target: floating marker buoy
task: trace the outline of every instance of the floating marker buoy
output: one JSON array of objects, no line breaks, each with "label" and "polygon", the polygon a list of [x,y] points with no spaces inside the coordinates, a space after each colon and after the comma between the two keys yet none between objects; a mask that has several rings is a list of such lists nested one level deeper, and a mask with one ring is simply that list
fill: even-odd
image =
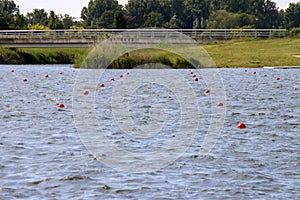
[{"label": "floating marker buoy", "polygon": [[249,72],[247,71],[249,70],[245,70],[245,73]]},{"label": "floating marker buoy", "polygon": [[190,74],[193,75],[193,73],[194,72],[190,71]]},{"label": "floating marker buoy", "polygon": [[210,93],[210,90],[208,89],[206,90],[205,91],[206,94]]},{"label": "floating marker buoy", "polygon": [[24,78],[23,81],[26,82],[28,81],[27,78]]},{"label": "floating marker buoy", "polygon": [[63,72],[58,73],[61,75],[63,75]]},{"label": "floating marker buoy", "polygon": [[195,76],[194,81],[198,82],[196,81],[198,81],[200,80],[196,77]]},{"label": "floating marker buoy", "polygon": [[265,74],[264,73],[264,77],[267,77],[269,75]]},{"label": "floating marker buoy", "polygon": [[126,75],[129,75],[129,72],[127,72]]},{"label": "floating marker buoy", "polygon": [[111,78],[111,81],[115,81],[115,79],[113,78]]},{"label": "floating marker buoy", "polygon": [[243,123],[239,123],[237,127],[237,128],[241,129],[245,129],[246,127],[247,126]]},{"label": "floating marker buoy", "polygon": [[12,70],[11,70],[12,73],[16,71]]},{"label": "floating marker buoy", "polygon": [[45,78],[48,78],[49,77],[47,73],[45,76]]},{"label": "floating marker buoy", "polygon": [[195,73],[193,76],[194,78],[197,77]]},{"label": "floating marker buoy", "polygon": [[64,104],[61,103],[57,105],[59,109],[60,108],[64,108],[65,107]]},{"label": "floating marker buoy", "polygon": [[89,91],[85,90],[87,91],[83,91],[85,92],[82,94],[87,95],[89,94]]},{"label": "floating marker buoy", "polygon": [[105,84],[102,83],[101,85],[100,83],[100,87],[105,87]]},{"label": "floating marker buoy", "polygon": [[220,101],[217,105],[217,106],[221,106],[220,107],[225,105],[221,102]]},{"label": "floating marker buoy", "polygon": [[276,79],[277,80],[281,80],[278,76]]},{"label": "floating marker buoy", "polygon": [[257,72],[253,72],[254,75],[258,73]]},{"label": "floating marker buoy", "polygon": [[123,75],[121,73],[120,78],[123,78]]}]

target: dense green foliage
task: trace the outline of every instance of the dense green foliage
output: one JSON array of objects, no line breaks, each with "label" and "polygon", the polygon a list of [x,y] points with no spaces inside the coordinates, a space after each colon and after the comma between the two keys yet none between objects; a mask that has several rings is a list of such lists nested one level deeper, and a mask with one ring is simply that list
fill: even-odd
[{"label": "dense green foliage", "polygon": [[52,29],[66,29],[78,27],[89,28],[130,28],[153,27],[176,28],[241,28],[245,27],[258,28],[286,28],[288,29],[300,27],[300,2],[296,3],[291,3],[286,10],[279,10],[275,2],[268,0],[166,0],[129,0],[125,7],[119,4],[117,0],[90,0],[87,6],[82,8],[81,13],[81,17],[82,21],[77,21],[71,16],[67,14],[63,15],[57,15],[51,10],[49,14],[43,9],[34,9],[32,13],[27,13],[26,16],[20,14],[19,7],[15,4],[13,0],[0,0],[0,29],[32,29],[38,25]]},{"label": "dense green foliage", "polygon": [[0,48],[0,64],[73,64],[77,62],[79,60],[83,60],[86,56],[89,50],[88,49],[80,48],[75,48],[70,49],[66,48],[62,49],[36,48],[31,49],[27,48],[23,49],[16,49]]}]

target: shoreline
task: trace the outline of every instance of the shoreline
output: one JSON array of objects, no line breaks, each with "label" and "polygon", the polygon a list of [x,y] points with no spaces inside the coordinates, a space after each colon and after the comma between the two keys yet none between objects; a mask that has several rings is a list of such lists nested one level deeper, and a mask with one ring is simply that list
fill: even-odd
[{"label": "shoreline", "polygon": [[[300,69],[300,66],[268,66],[260,67],[262,66],[252,67],[244,67],[240,66],[242,67],[213,67],[191,68],[169,68],[172,69],[195,69],[199,70],[204,69]],[[7,67],[11,66],[15,66],[36,67],[40,66],[51,67],[54,65],[58,66],[69,66],[70,68],[79,69],[98,69],[96,68],[81,68],[73,64],[0,64],[0,66],[7,66]],[[113,70],[118,70],[131,69],[135,69],[133,68],[108,68],[106,69]],[[153,68],[148,68],[151,69],[155,69]]]},{"label": "shoreline", "polygon": [[[203,48],[218,68],[299,68],[300,64],[300,56],[294,56],[296,55],[300,55],[300,45],[296,45],[300,43],[300,38],[293,38],[269,39],[260,40],[258,39],[241,39],[226,41],[217,41],[201,44],[197,47],[189,50],[191,52],[189,60],[183,58],[176,54],[166,51],[154,49],[144,49],[127,53],[112,62],[109,68],[124,69],[128,69],[147,63],[160,63],[171,67],[172,68],[184,69],[192,67],[191,62],[193,58],[193,51],[203,51]],[[93,61],[98,61],[89,55],[92,49],[86,48],[63,48],[59,49],[43,48],[29,48],[11,49],[0,47],[0,64],[22,64],[31,65],[36,64],[40,65],[47,64],[69,64],[77,68],[82,65],[88,56]],[[203,64],[205,67],[205,59]]]}]

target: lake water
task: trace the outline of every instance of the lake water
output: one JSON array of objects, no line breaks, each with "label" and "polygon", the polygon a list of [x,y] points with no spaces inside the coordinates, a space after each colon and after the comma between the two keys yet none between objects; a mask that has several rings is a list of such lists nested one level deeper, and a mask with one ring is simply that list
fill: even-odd
[{"label": "lake water", "polygon": [[[128,94],[128,105],[124,105],[125,114],[130,113],[132,122],[122,115],[122,100],[118,101],[118,87],[125,90],[121,80],[133,80],[138,73],[142,74],[139,78],[147,77],[147,72],[161,77],[164,73],[160,70],[149,71],[129,70],[106,70],[99,82],[105,84],[104,88],[97,87],[95,93],[86,85],[85,89],[91,92],[87,95],[75,93],[81,71],[70,66],[0,66],[0,199],[221,199],[300,199],[300,84],[300,69],[246,69],[223,69],[197,70],[199,81],[195,82],[189,70],[177,70],[185,82],[180,86],[176,82],[165,87],[165,81],[172,83],[172,76],[167,77],[168,71],[160,81],[138,86]],[[199,152],[207,134],[211,118],[216,113],[211,113],[211,95],[204,92],[207,88],[207,84],[201,75],[208,72],[221,75],[226,93],[226,100],[223,111],[226,118],[220,134],[207,155],[201,156]],[[95,142],[102,151],[97,157],[84,141],[86,136],[84,131],[77,131],[81,123],[75,120],[82,119],[90,129],[98,129],[89,124],[92,119],[87,119],[90,110],[94,110],[94,118],[103,131],[95,136],[102,135],[121,151],[115,152],[100,148],[107,143]],[[198,125],[191,139],[187,133],[186,141],[174,143],[167,154],[174,157],[159,168],[159,159],[152,165],[148,163],[140,167],[136,167],[140,160],[144,163],[143,157],[150,155],[166,159],[164,148],[181,136],[178,131],[184,117],[192,123],[196,119]],[[144,136],[131,134],[132,126],[137,126],[151,135]],[[119,152],[132,152],[142,157],[129,159],[118,154]],[[184,101],[179,97],[186,94],[193,90],[194,97],[186,96]],[[238,129],[237,124],[243,121],[248,128]],[[194,126],[186,125],[184,131],[189,132]],[[63,103],[66,107],[58,110],[57,103]],[[198,104],[193,106],[183,104],[190,101]],[[193,110],[199,110],[199,120]],[[76,110],[74,108],[82,105],[87,106]],[[91,101],[82,101],[89,97],[93,97]],[[175,93],[172,88],[180,88]],[[109,81],[114,76],[115,82]],[[120,80],[120,74],[125,76]],[[27,77],[27,83],[22,80]],[[116,99],[117,103],[110,103]]]}]

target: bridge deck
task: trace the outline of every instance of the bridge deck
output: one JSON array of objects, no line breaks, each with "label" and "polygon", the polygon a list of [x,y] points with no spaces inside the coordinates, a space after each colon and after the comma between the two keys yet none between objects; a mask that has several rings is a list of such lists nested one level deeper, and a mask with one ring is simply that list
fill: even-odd
[{"label": "bridge deck", "polygon": [[24,47],[87,47],[107,39],[114,41],[116,43],[154,43],[168,42],[173,43],[188,43],[196,41],[200,42],[210,40],[223,40],[248,37],[259,38],[273,38],[286,37],[288,31],[284,29],[92,29],[90,30],[84,29],[82,30],[0,30],[0,46],[13,48]]}]

